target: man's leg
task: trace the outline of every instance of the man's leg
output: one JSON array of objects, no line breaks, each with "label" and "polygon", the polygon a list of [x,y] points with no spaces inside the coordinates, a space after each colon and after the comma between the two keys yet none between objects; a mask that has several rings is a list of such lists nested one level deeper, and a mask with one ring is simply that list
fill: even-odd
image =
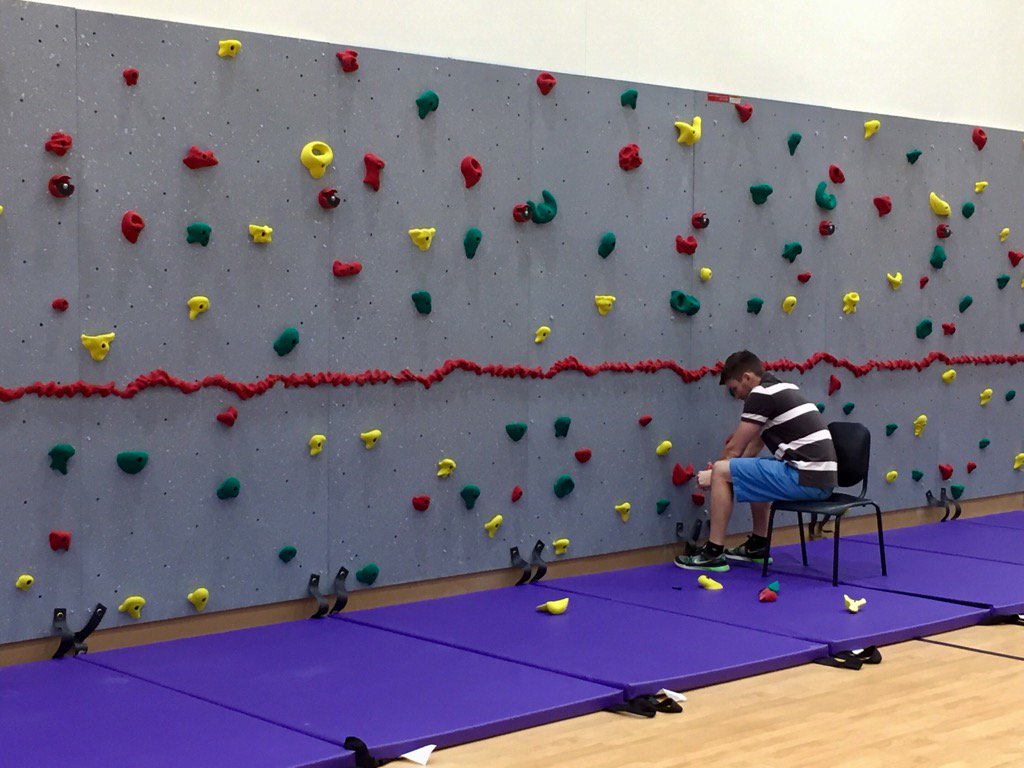
[{"label": "man's leg", "polygon": [[719,460],[713,464],[711,487],[711,502],[710,509],[711,527],[709,539],[711,543],[720,547],[724,545],[727,526],[732,514],[733,500],[732,480],[729,465],[729,460]]},{"label": "man's leg", "polygon": [[[752,520],[752,534],[762,537],[767,537],[768,516],[770,509],[770,502],[751,502],[750,505]],[[743,453],[743,458],[752,458],[757,456],[764,448],[764,442],[759,438],[755,438],[747,447]]]}]

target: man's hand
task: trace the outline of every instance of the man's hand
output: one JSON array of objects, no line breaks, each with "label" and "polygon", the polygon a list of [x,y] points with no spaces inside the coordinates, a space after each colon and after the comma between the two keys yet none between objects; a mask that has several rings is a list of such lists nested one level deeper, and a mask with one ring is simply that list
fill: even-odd
[{"label": "man's hand", "polygon": [[712,471],[712,462],[709,461],[707,465],[706,469],[699,471],[697,475],[697,480],[698,486],[705,489],[711,487]]}]

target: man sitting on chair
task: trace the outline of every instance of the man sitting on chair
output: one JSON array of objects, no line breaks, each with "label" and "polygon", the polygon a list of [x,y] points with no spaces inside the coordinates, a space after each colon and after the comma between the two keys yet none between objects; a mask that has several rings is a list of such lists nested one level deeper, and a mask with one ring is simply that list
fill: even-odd
[{"label": "man sitting on chair", "polygon": [[[745,401],[740,423],[727,440],[722,457],[698,474],[698,485],[711,489],[709,540],[696,554],[676,557],[677,567],[696,570],[729,571],[728,559],[761,562],[765,556],[770,502],[778,500],[823,500],[829,497],[837,482],[837,461],[831,434],[816,406],[805,398],[795,384],[779,381],[771,372],[765,372],[761,360],[751,352],[744,350],[730,355],[725,362],[720,377],[720,385],[726,386],[731,397]],[[724,550],[726,531],[732,512],[734,497],[737,502],[750,502],[754,530],[743,545]],[[756,457],[766,445],[772,457]]]}]

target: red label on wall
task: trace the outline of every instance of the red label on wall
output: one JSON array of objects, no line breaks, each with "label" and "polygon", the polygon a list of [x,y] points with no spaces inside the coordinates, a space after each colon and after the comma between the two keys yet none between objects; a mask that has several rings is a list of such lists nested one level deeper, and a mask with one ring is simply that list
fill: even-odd
[{"label": "red label on wall", "polygon": [[732,96],[724,94],[714,93],[707,93],[707,102],[716,102],[738,104],[743,100],[738,96]]}]

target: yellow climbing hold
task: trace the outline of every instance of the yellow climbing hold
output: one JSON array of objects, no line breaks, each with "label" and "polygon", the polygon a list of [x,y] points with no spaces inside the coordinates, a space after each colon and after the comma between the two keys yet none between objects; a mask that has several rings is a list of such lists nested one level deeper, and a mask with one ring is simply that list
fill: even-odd
[{"label": "yellow climbing hold", "polygon": [[567,538],[558,538],[553,543],[554,551],[556,555],[561,555],[565,553],[570,544],[570,540]]},{"label": "yellow climbing hold", "polygon": [[0,206],[0,215],[2,215],[4,210],[4,208],[1,204]]},{"label": "yellow climbing hold", "polygon": [[615,510],[619,513],[623,523],[628,522],[630,513],[631,505],[629,502],[623,502],[615,506]]},{"label": "yellow climbing hold", "polygon": [[877,119],[872,119],[864,122],[864,138],[868,139],[876,133],[881,128],[881,121]]},{"label": "yellow climbing hold", "polygon": [[208,298],[204,296],[194,296],[188,300],[187,305],[189,309],[189,319],[194,320],[199,315],[209,310],[210,302]]},{"label": "yellow climbing hold", "polygon": [[705,589],[713,591],[722,590],[724,586],[706,574],[701,574],[698,578],[697,582],[699,586]]},{"label": "yellow climbing hold", "polygon": [[693,145],[701,139],[702,131],[702,122],[700,116],[695,116],[692,123],[688,123],[681,121],[676,121],[674,124],[678,132],[677,142],[681,144]]},{"label": "yellow climbing hold", "polygon": [[34,578],[29,574],[21,574],[15,582],[15,585],[19,590],[26,591],[31,587],[34,582]]},{"label": "yellow climbing hold", "polygon": [[993,390],[990,388],[985,388],[980,394],[980,405],[984,406],[988,404],[993,394]]},{"label": "yellow climbing hold", "polygon": [[982,193],[989,184],[989,182],[985,180],[980,180],[974,183],[974,191],[979,194]]},{"label": "yellow climbing hold", "polygon": [[317,179],[323,176],[327,168],[333,162],[334,156],[332,148],[326,143],[322,141],[312,141],[304,145],[300,153],[300,162],[308,171],[312,178]]},{"label": "yellow climbing hold", "polygon": [[957,376],[956,370],[951,368],[946,370],[941,376],[942,380],[947,384],[951,384],[955,380]]},{"label": "yellow climbing hold", "polygon": [[418,228],[410,229],[408,233],[413,243],[422,251],[428,251],[431,245],[432,239],[436,232],[436,228]]},{"label": "yellow climbing hold", "polygon": [[856,313],[857,304],[859,303],[860,299],[859,293],[855,292],[849,292],[843,296],[843,310],[844,314]]},{"label": "yellow climbing hold", "polygon": [[795,296],[790,295],[785,298],[782,303],[782,309],[785,314],[791,314],[794,310],[797,304],[797,300]]},{"label": "yellow climbing hold", "polygon": [[564,598],[557,600],[549,601],[537,606],[536,610],[540,612],[545,612],[552,615],[560,615],[565,613],[568,607],[569,602],[569,598]]},{"label": "yellow climbing hold", "polygon": [[119,612],[128,613],[133,619],[141,619],[141,611],[147,601],[141,596],[135,595],[127,598],[118,608]]},{"label": "yellow climbing hold", "polygon": [[886,482],[890,483],[894,482],[898,477],[898,472],[895,470],[891,470],[886,473]]},{"label": "yellow climbing hold", "polygon": [[360,438],[364,443],[367,450],[371,449],[376,445],[382,434],[381,430],[377,429],[374,429],[369,431],[360,433]]},{"label": "yellow climbing hold", "polygon": [[1000,230],[999,238],[1000,242],[1005,242],[1008,238],[1011,232],[1010,227],[1005,227]]},{"label": "yellow climbing hold", "polygon": [[854,599],[844,593],[844,603],[847,610],[851,613],[857,613],[861,607],[865,605],[867,601],[866,598]]},{"label": "yellow climbing hold", "polygon": [[266,225],[261,225],[249,224],[248,229],[249,233],[255,243],[271,243],[272,241],[273,228]]},{"label": "yellow climbing hold", "polygon": [[551,332],[551,328],[547,326],[542,325],[536,330],[535,335],[534,342],[538,344],[543,343],[547,339]]},{"label": "yellow climbing hold", "polygon": [[950,215],[951,209],[949,204],[934,192],[930,192],[929,199],[929,204],[931,209],[936,215],[945,217]]},{"label": "yellow climbing hold", "polygon": [[707,282],[711,280],[713,272],[710,268],[705,266],[700,269],[699,273],[699,277],[702,282]]},{"label": "yellow climbing hold", "polygon": [[895,291],[901,287],[903,280],[903,276],[901,272],[896,272],[895,274],[887,273],[886,278],[891,289]]},{"label": "yellow climbing hold", "polygon": [[444,458],[438,462],[438,467],[437,476],[443,478],[450,477],[457,467],[456,462],[450,458]]},{"label": "yellow climbing hold", "polygon": [[1014,463],[1013,466],[1014,470],[1020,470],[1024,465],[1024,452],[1017,454],[1014,459]]},{"label": "yellow climbing hold", "polygon": [[234,57],[242,50],[242,43],[236,39],[227,39],[218,41],[218,56],[223,58],[228,57]]},{"label": "yellow climbing hold", "polygon": [[501,514],[497,514],[488,522],[484,526],[488,533],[488,538],[494,538],[497,531],[503,523],[503,517]]},{"label": "yellow climbing hold", "polygon": [[201,587],[192,592],[188,593],[187,598],[190,603],[194,606],[197,611],[203,611],[207,604],[209,599],[209,593],[208,589],[204,587]]},{"label": "yellow climbing hold", "polygon": [[600,315],[605,316],[611,311],[613,305],[616,300],[616,297],[612,295],[595,295],[595,303]]},{"label": "yellow climbing hold", "polygon": [[109,333],[92,336],[83,334],[82,333],[81,338],[82,343],[89,352],[94,361],[102,361],[107,355],[110,350],[110,343],[114,340],[115,336],[114,331]]},{"label": "yellow climbing hold", "polygon": [[663,440],[656,448],[656,454],[659,456],[666,456],[673,447],[671,441],[667,440]]},{"label": "yellow climbing hold", "polygon": [[310,456],[316,456],[321,453],[326,443],[326,436],[322,434],[315,434],[309,439],[308,443]]},{"label": "yellow climbing hold", "polygon": [[913,421],[914,433],[915,437],[920,437],[929,420],[925,414],[921,414]]}]

